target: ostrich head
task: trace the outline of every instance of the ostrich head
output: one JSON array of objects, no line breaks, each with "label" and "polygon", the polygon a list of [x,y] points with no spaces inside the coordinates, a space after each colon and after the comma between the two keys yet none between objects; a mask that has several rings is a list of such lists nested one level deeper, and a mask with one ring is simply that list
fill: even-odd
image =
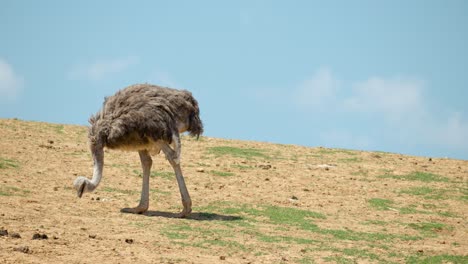
[{"label": "ostrich head", "polygon": [[82,197],[83,193],[88,192],[93,192],[96,187],[97,186],[85,177],[81,176],[80,176],[76,178],[73,185],[77,192],[77,196],[80,198]]}]

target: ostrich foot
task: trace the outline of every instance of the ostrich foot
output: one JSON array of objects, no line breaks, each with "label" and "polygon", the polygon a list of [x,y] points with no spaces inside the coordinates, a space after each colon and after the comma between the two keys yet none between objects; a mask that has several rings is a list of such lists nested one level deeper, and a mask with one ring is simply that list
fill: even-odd
[{"label": "ostrich foot", "polygon": [[141,214],[145,213],[148,209],[148,206],[138,206],[134,208],[122,208],[120,211],[123,213]]},{"label": "ostrich foot", "polygon": [[188,201],[184,201],[182,202],[183,206],[183,210],[178,215],[177,214],[178,218],[186,218],[192,212],[191,205],[191,200],[189,199]]},{"label": "ostrich foot", "polygon": [[178,214],[177,215],[178,218],[185,218],[189,216],[192,210],[190,209],[192,208],[185,208],[182,210],[183,211]]}]

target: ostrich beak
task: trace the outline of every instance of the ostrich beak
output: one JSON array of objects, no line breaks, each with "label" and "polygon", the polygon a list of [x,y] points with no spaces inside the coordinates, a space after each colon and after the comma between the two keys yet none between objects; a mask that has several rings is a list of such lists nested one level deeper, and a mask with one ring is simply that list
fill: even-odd
[{"label": "ostrich beak", "polygon": [[77,190],[77,194],[78,198],[81,198],[84,192],[85,186],[86,186],[86,182],[83,182],[79,189]]}]

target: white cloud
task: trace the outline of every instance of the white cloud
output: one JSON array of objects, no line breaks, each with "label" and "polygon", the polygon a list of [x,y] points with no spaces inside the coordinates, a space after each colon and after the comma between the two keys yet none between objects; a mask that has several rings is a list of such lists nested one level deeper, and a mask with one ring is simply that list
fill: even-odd
[{"label": "white cloud", "polygon": [[138,63],[138,58],[133,56],[129,56],[131,57],[113,59],[103,60],[99,60],[89,64],[82,64],[74,66],[69,73],[69,77],[72,79],[77,79],[100,80],[105,79],[106,77],[123,72],[132,66]]},{"label": "white cloud", "polygon": [[335,123],[336,127],[329,128],[320,135],[321,142],[330,146],[365,149],[371,147],[376,149],[390,147],[394,150],[399,149],[423,148],[428,149],[433,148],[449,152],[454,151],[460,151],[468,154],[468,120],[461,113],[451,112],[446,109],[435,108],[430,103],[426,94],[426,84],[424,80],[402,76],[389,78],[376,76],[362,81],[352,82],[342,82],[328,69],[323,67],[318,70],[307,80],[292,90],[292,97],[290,102],[297,106],[306,114],[314,114],[317,119],[323,118],[323,113],[327,113],[327,117],[330,121],[325,126]]},{"label": "white cloud", "polygon": [[383,114],[387,118],[393,120],[397,120],[408,117],[408,115],[415,116],[421,116],[424,112],[424,99],[422,93],[424,82],[419,80],[404,78],[398,78],[386,79],[378,77],[373,77],[363,82],[359,82],[352,85],[352,95],[344,100],[344,106],[349,110],[361,112],[370,112]]},{"label": "white cloud", "polygon": [[7,100],[13,100],[17,97],[19,92],[22,88],[24,82],[22,77],[18,76],[14,71],[11,65],[4,60],[0,59],[0,98],[3,98]]},{"label": "white cloud", "polygon": [[306,108],[318,108],[324,106],[328,104],[332,101],[336,99],[336,95],[340,86],[340,81],[334,78],[330,70],[323,67],[313,74],[311,78],[302,83],[293,93],[293,101],[301,107]]}]

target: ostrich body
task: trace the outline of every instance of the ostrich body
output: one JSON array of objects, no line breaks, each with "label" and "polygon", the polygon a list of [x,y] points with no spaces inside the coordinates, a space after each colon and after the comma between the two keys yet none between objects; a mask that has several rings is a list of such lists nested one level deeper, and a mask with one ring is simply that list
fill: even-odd
[{"label": "ostrich body", "polygon": [[143,213],[147,211],[149,206],[149,181],[152,162],[151,154],[158,154],[162,150],[174,170],[181,195],[183,208],[180,217],[184,217],[191,213],[191,201],[180,166],[180,157],[181,149],[180,134],[187,131],[193,136],[200,136],[203,132],[203,126],[199,116],[199,110],[198,103],[189,91],[172,89],[148,84],[137,84],[125,88],[119,91],[114,95],[105,99],[101,110],[89,119],[90,124],[88,137],[94,164],[94,169],[92,179],[80,176],[73,182],[79,198],[86,192],[92,192],[99,184],[102,177],[104,161],[104,148],[131,151],[138,151],[143,171],[143,179],[140,203],[135,208],[123,208],[121,212],[132,213]]}]

